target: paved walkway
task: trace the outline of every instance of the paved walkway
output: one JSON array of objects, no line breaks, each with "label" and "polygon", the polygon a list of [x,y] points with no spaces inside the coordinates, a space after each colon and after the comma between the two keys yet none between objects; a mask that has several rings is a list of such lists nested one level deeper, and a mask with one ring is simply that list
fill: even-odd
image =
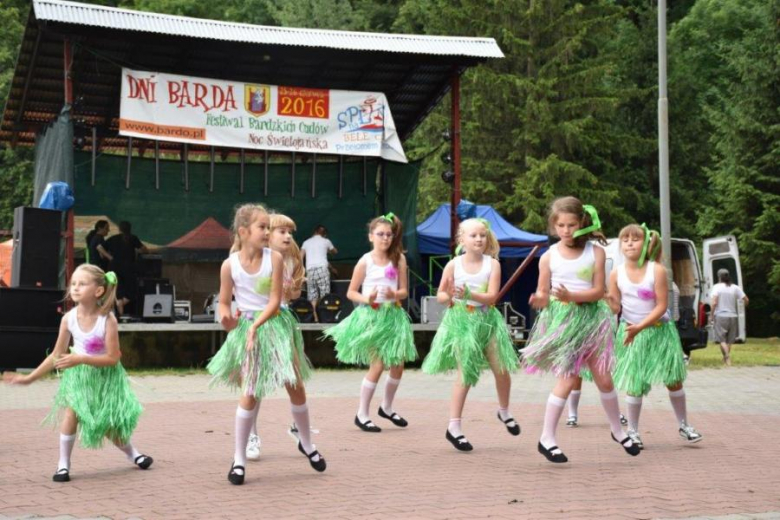
[{"label": "paved walkway", "polygon": [[[247,483],[241,487],[232,486],[225,480],[232,456],[235,397],[227,390],[209,390],[206,375],[134,377],[134,387],[146,409],[133,442],[156,459],[153,467],[145,472],[134,468],[113,446],[98,451],[74,449],[71,483],[59,484],[50,481],[58,456],[57,433],[39,425],[56,389],[56,380],[41,381],[29,387],[0,386],[0,519],[15,518],[275,518],[552,518],[715,518],[719,519],[780,518],[780,445],[775,439],[780,427],[780,367],[692,371],[687,386],[691,422],[706,436],[698,445],[686,445],[678,436],[665,389],[658,389],[647,399],[641,420],[646,449],[638,458],[628,457],[611,439],[595,386],[584,387],[579,429],[559,429],[559,443],[570,458],[570,464],[552,465],[536,452],[544,402],[554,382],[551,378],[519,375],[514,378],[512,410],[524,429],[520,437],[511,437],[497,420],[494,389],[489,373],[471,393],[464,415],[464,429],[476,449],[470,453],[458,453],[445,440],[451,377],[430,377],[413,370],[406,373],[395,406],[411,423],[405,431],[375,417],[384,430],[381,434],[365,434],[352,425],[362,371],[319,371],[308,385],[316,444],[329,462],[324,474],[315,473],[284,431],[290,420],[289,404],[284,394],[265,400],[259,415],[263,449],[262,460],[248,464]],[[373,403],[378,406],[381,387]]]}]

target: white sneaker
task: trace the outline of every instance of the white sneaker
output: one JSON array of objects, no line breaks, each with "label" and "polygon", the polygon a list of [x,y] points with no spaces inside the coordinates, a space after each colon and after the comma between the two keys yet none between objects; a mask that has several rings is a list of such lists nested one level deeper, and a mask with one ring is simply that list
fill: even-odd
[{"label": "white sneaker", "polygon": [[689,443],[696,443],[702,440],[703,436],[693,427],[689,425],[685,422],[681,422],[679,430],[679,435]]},{"label": "white sneaker", "polygon": [[261,440],[258,435],[250,434],[249,439],[246,450],[246,455],[248,460],[257,460],[260,458],[261,448]]}]

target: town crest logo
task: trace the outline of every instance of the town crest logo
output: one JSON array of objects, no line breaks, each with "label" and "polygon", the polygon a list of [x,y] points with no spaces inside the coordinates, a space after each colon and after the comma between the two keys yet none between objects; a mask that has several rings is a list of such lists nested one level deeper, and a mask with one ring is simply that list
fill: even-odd
[{"label": "town crest logo", "polygon": [[255,116],[261,116],[269,112],[271,102],[271,90],[269,86],[263,85],[245,84],[244,106],[247,111]]}]

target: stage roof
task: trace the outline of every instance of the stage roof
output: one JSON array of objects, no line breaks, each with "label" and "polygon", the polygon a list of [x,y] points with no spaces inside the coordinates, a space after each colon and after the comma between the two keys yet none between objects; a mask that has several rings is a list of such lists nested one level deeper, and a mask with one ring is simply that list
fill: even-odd
[{"label": "stage roof", "polygon": [[[475,38],[371,33],[259,26],[160,14],[55,0],[33,0],[0,130],[0,143],[33,145],[36,132],[58,115],[64,102],[63,69],[63,40],[70,39],[74,45],[72,76],[74,91],[73,118],[83,129],[97,127],[103,147],[124,147],[127,138],[117,136],[121,67],[218,79],[301,87],[383,92],[387,95],[401,140],[407,138],[450,88],[452,76],[491,58],[502,58],[503,54],[493,38]],[[161,143],[162,151],[179,151],[181,144]]]}]

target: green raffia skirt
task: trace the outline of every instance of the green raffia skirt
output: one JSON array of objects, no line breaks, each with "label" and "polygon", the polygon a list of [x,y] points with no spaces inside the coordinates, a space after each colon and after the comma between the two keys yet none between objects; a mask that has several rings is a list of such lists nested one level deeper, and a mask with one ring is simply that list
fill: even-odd
[{"label": "green raffia skirt", "polygon": [[461,375],[461,384],[465,386],[474,386],[478,382],[481,372],[490,367],[487,355],[488,349],[494,348],[499,367],[502,372],[511,372],[517,369],[519,364],[518,357],[508,333],[503,317],[494,306],[484,307],[476,307],[460,302],[456,302],[447,309],[431,345],[430,351],[423,362],[422,369],[425,374],[435,374],[460,369]]},{"label": "green raffia skirt", "polygon": [[528,373],[550,372],[560,377],[577,376],[594,360],[602,373],[611,371],[614,363],[613,353],[616,318],[604,300],[581,304],[561,302],[552,298],[548,305],[538,316],[531,331],[528,343],[522,352],[522,359]]},{"label": "green raffia skirt", "polygon": [[115,366],[98,367],[82,364],[63,370],[59,388],[54,398],[54,405],[45,422],[58,423],[63,412],[69,408],[73,410],[78,420],[79,437],[84,448],[101,448],[106,437],[123,445],[128,443],[136,427],[143,408],[130,386],[126,372],[121,364],[117,362]]},{"label": "green raffia skirt", "polygon": [[417,358],[411,326],[411,321],[407,313],[401,306],[391,303],[386,303],[373,306],[359,305],[345,320],[323,332],[323,337],[331,338],[336,344],[337,360],[342,363],[357,365],[368,365],[380,359],[386,367],[397,366]]},{"label": "green raffia skirt", "polygon": [[687,374],[681,340],[673,322],[660,322],[639,332],[628,346],[624,346],[627,323],[621,320],[617,333],[615,353],[617,361],[613,377],[615,386],[633,396],[646,396],[654,384],[674,385],[683,382],[686,378]]},{"label": "green raffia skirt", "polygon": [[294,386],[299,382],[298,375],[303,381],[311,375],[311,367],[303,351],[303,341],[294,318],[285,311],[281,311],[264,323],[257,331],[252,350],[247,350],[247,336],[254,320],[242,315],[236,328],[229,332],[221,348],[208,364],[207,369],[212,376],[211,386],[221,384],[241,391],[243,395],[262,399],[288,384]]}]

